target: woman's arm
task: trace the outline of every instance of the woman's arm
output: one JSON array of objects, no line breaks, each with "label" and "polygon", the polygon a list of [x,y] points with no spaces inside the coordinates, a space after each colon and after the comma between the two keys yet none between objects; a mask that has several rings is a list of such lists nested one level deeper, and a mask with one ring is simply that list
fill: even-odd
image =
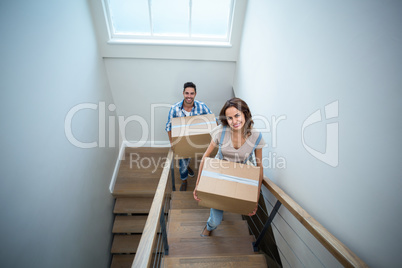
[{"label": "woman's arm", "polygon": [[249,215],[249,216],[253,216],[257,212],[259,199],[260,195],[261,187],[262,187],[263,173],[262,156],[262,148],[255,150],[255,155],[257,167],[260,167],[260,174],[259,179],[258,194],[257,203],[255,209]]},{"label": "woman's arm", "polygon": [[193,190],[193,195],[195,200],[200,201],[200,199],[198,199],[197,192],[197,188],[200,178],[204,163],[205,157],[209,157],[210,155],[217,145],[212,139],[208,147],[203,156],[199,166],[197,179],[194,191]]}]

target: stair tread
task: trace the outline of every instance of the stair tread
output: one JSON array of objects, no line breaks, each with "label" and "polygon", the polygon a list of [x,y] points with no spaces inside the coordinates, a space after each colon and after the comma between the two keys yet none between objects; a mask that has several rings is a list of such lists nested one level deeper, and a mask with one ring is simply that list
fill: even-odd
[{"label": "stair tread", "polygon": [[164,256],[164,268],[178,268],[201,267],[218,268],[222,267],[241,268],[245,267],[254,268],[266,268],[267,266],[266,261],[264,255],[260,254],[248,254],[250,255],[222,256],[216,256],[194,257],[178,257]]},{"label": "stair tread", "polygon": [[[198,170],[195,170],[193,169],[195,176],[193,177],[188,176],[187,181],[190,185],[194,186],[196,182],[198,175]],[[177,174],[175,169],[175,183],[180,184],[182,181],[180,177],[180,174],[178,170]]]},{"label": "stair tread", "polygon": [[113,243],[112,244],[111,253],[135,253],[139,244],[141,238],[141,234],[136,234],[134,235],[114,235]]},{"label": "stair tread", "polygon": [[[112,262],[110,267],[113,268],[131,268],[135,257],[135,254],[113,254]],[[152,265],[153,264],[158,261],[162,259],[161,254],[152,254],[151,261]]]},{"label": "stair tread", "polygon": [[143,147],[139,148],[126,148],[123,157],[120,161],[120,169],[144,171],[142,170],[152,170],[157,169],[162,170],[164,162],[166,161],[167,153],[168,155],[169,148],[161,148],[163,149],[155,148],[150,148]]},{"label": "stair tread", "polygon": [[167,154],[170,149],[170,147],[125,147],[125,153],[131,153],[156,154]]},{"label": "stair tread", "polygon": [[143,230],[147,219],[147,216],[142,216],[138,215],[132,216],[124,216],[116,215],[115,219],[112,232],[115,233],[142,233]]},{"label": "stair tread", "polygon": [[[195,188],[195,183],[193,184],[189,182],[188,183],[187,187],[186,192],[194,193],[193,192]],[[180,189],[182,182],[180,181],[181,182],[177,182],[175,183],[176,191],[180,191]]]},{"label": "stair tread", "polygon": [[205,209],[205,207],[199,206],[197,202],[194,199],[194,202],[188,200],[182,199],[184,200],[171,200],[171,209]]},{"label": "stair tread", "polygon": [[118,180],[115,185],[113,192],[113,196],[117,198],[118,197],[153,197],[155,193],[157,186],[158,182],[151,183],[129,182],[120,181]]},{"label": "stair tread", "polygon": [[[203,209],[171,209],[169,213],[169,222],[175,222],[196,221],[206,221],[208,218],[210,214],[210,209],[206,208],[201,208]],[[223,221],[228,221],[243,220],[241,215],[229,212],[224,212]]]},{"label": "stair tread", "polygon": [[144,197],[149,197],[154,196],[155,192],[156,191],[148,190],[142,190],[144,191],[136,190],[125,190],[127,191],[122,190],[121,191],[113,192],[113,194],[112,194],[114,198],[127,197],[139,197],[137,196]]},{"label": "stair tread", "polygon": [[132,180],[138,179],[142,180],[147,179],[157,179],[161,176],[162,170],[161,168],[154,171],[154,169],[137,169],[139,170],[129,168],[122,166],[121,166],[118,173],[117,178],[126,179],[134,179]]},{"label": "stair tread", "polygon": [[[124,157],[120,162],[120,165],[113,192],[113,197],[131,197],[136,196],[149,197],[153,197],[163,170],[163,166],[166,160],[167,154],[170,148],[160,148],[156,147],[154,148],[145,147],[135,148],[126,147]],[[134,158],[129,156],[131,154],[136,154]]]},{"label": "stair tread", "polygon": [[[136,253],[141,237],[141,234],[125,235],[116,234],[114,237],[112,245],[111,252],[112,254],[119,253]],[[159,249],[159,252],[161,252],[161,249]]]},{"label": "stair tread", "polygon": [[110,267],[113,268],[130,268],[132,265],[135,255],[136,254],[125,254],[123,255],[113,255],[112,262]]},{"label": "stair tread", "polygon": [[[200,234],[205,226],[207,219],[206,217],[205,221],[197,222],[169,222],[167,230],[168,235],[168,239],[179,237],[184,238],[200,238]],[[229,237],[244,236],[249,236],[248,226],[246,221],[222,221],[221,225],[216,229],[212,233],[213,236]]]},{"label": "stair tread", "polygon": [[117,198],[116,201],[114,208],[114,213],[125,213],[129,214],[140,213],[149,213],[149,211],[151,207],[153,199],[153,197],[120,197],[122,198]]},{"label": "stair tread", "polygon": [[181,237],[169,238],[169,256],[175,257],[182,256],[192,256],[197,255],[197,257],[204,256],[214,256],[225,255],[254,254],[252,242],[254,242],[254,238],[251,234],[247,236],[233,237],[217,236],[190,238]]},{"label": "stair tread", "polygon": [[171,196],[172,200],[187,200],[196,202],[196,201],[193,196],[193,192],[189,191],[174,191]]},{"label": "stair tread", "polygon": [[194,199],[192,191],[188,191],[182,192],[178,191],[174,191],[171,195],[171,209],[205,209],[205,207],[203,207],[199,206],[197,201]]}]

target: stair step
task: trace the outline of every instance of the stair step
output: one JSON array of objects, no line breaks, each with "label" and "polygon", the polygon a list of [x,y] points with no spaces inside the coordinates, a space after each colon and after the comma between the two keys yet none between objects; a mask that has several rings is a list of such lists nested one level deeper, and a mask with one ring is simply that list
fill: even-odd
[{"label": "stair step", "polygon": [[195,257],[173,257],[165,256],[164,261],[164,268],[176,268],[200,267],[219,268],[223,267],[240,268],[248,267],[249,268],[266,268],[267,266],[266,261],[264,255],[260,254],[255,254],[251,255],[247,255],[225,256],[217,256]]},{"label": "stair step", "polygon": [[[207,219],[206,217],[205,221],[199,222],[169,222],[168,227],[168,239],[177,238],[177,237],[182,238],[201,238],[200,235],[202,231],[205,226]],[[212,232],[212,236],[217,237],[217,236],[224,237],[247,236],[249,235],[248,227],[246,221],[222,221],[221,225],[216,229]]]},{"label": "stair step", "polygon": [[[112,259],[111,268],[131,268],[135,257],[137,255],[133,254],[114,254]],[[162,267],[157,265],[162,259],[163,262],[162,255],[160,254],[152,254],[150,262],[153,268],[156,262],[156,267]]]},{"label": "stair step", "polygon": [[[210,214],[210,209],[206,208],[202,208],[204,209],[171,209],[169,213],[169,222],[176,222],[197,221],[207,221],[208,218]],[[238,220],[239,221],[243,220],[241,215],[239,214],[232,213],[228,212],[224,212],[223,221],[234,221]]]},{"label": "stair step", "polygon": [[[134,164],[133,165],[122,162],[118,173],[118,178],[139,178],[148,179],[159,178],[161,174],[163,169],[162,166],[158,167],[150,166],[146,165]],[[166,160],[163,160],[162,164],[164,164]]]},{"label": "stair step", "polygon": [[156,154],[161,154],[166,156],[170,148],[171,147],[125,147],[125,153],[126,155],[132,153],[137,153],[146,155],[147,154],[155,155]]},{"label": "stair step", "polygon": [[171,195],[171,209],[205,209],[205,207],[203,207],[199,206],[197,201],[194,199],[192,191],[181,192],[179,191],[173,191]]},{"label": "stair step", "polygon": [[125,254],[123,255],[113,255],[112,262],[110,267],[113,268],[130,268],[132,265],[135,255],[136,254]]},{"label": "stair step", "polygon": [[[153,197],[160,178],[169,148],[150,148],[143,147],[139,148],[125,148],[124,159],[121,160],[119,170],[113,192],[113,197],[132,197],[136,196],[147,197]],[[134,156],[130,157],[130,155],[135,154]]]},{"label": "stair step", "polygon": [[136,179],[138,180],[128,180],[120,178],[118,178],[115,185],[113,192],[113,196],[117,198],[120,197],[153,197],[155,193],[158,184],[158,180],[143,181]]},{"label": "stair step", "polygon": [[194,201],[195,202],[183,199],[179,200],[175,199],[177,200],[171,200],[171,209],[205,209],[205,207],[199,206],[197,202],[193,199]]},{"label": "stair step", "polygon": [[123,180],[129,180],[143,182],[149,180],[147,181],[159,180],[162,170],[161,171],[152,173],[152,172],[153,171],[144,169],[145,170],[135,170],[120,168],[119,171],[117,178]]},{"label": "stair step", "polygon": [[[111,251],[112,254],[121,253],[136,253],[141,238],[141,234],[126,235],[122,235],[116,234],[118,235],[114,235]],[[159,248],[158,252],[162,252],[161,250],[163,249]],[[154,254],[156,251],[155,249]]]},{"label": "stair step", "polygon": [[157,148],[149,148],[145,151],[140,148],[126,148],[125,152],[124,157],[120,162],[120,171],[127,171],[153,174],[156,171],[160,173],[166,160],[166,157],[168,153],[168,147],[161,150]]},{"label": "stair step", "polygon": [[129,198],[123,197],[121,198],[117,198],[116,201],[113,212],[116,214],[145,214],[149,213],[153,199],[153,197],[135,197]]},{"label": "stair step", "polygon": [[196,203],[197,203],[193,196],[193,192],[189,191],[184,191],[186,192],[180,191],[174,191],[173,193],[172,191],[171,198],[173,200],[187,200],[192,201]]},{"label": "stair step", "polygon": [[112,244],[111,253],[136,253],[141,237],[141,234],[137,234],[133,235],[114,235],[113,243]]},{"label": "stair step", "polygon": [[[192,183],[188,180],[189,181],[187,187],[186,192],[188,192],[193,193],[193,192],[195,188],[195,183]],[[176,189],[175,187],[176,191],[178,191],[179,193],[182,182],[180,181],[181,182],[176,182],[175,185]]]},{"label": "stair step", "polygon": [[[193,170],[195,174],[195,176],[193,177],[188,176],[188,179],[187,180],[189,184],[190,185],[194,186],[196,182],[198,175],[198,170],[194,170],[193,168]],[[175,169],[175,180],[176,184],[180,184],[182,181],[180,177],[180,174],[178,170],[177,174]]]},{"label": "stair step", "polygon": [[198,257],[205,256],[235,255],[241,255],[254,254],[252,243],[255,241],[253,236],[249,235],[249,236],[234,237],[230,237],[216,236],[192,238],[181,237],[169,238],[169,256],[174,257],[181,257],[185,256],[192,257],[195,255]]},{"label": "stair step", "polygon": [[147,219],[147,216],[138,215],[130,216],[121,216],[119,215],[115,217],[115,219],[112,232],[115,233],[142,233],[143,230]]}]

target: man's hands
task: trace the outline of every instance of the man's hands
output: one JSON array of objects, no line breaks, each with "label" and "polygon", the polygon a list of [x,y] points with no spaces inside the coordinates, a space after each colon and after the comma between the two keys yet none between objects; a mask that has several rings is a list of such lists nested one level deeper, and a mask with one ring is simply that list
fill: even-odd
[{"label": "man's hands", "polygon": [[168,135],[171,147],[172,150],[174,151],[175,144],[173,144],[172,136],[171,135],[171,131],[168,131]]}]

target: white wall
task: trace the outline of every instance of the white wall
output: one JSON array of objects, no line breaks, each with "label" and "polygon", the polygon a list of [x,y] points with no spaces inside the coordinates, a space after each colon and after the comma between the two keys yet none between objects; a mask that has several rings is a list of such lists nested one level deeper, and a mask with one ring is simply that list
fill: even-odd
[{"label": "white wall", "polygon": [[[2,267],[109,267],[113,200],[108,190],[119,148],[104,148],[80,149],[71,144],[66,137],[64,125],[66,116],[71,108],[81,103],[113,103],[103,63],[99,55],[88,5],[85,1],[2,1],[0,5],[0,30],[2,37],[0,52],[1,58],[0,112],[1,116],[0,209],[0,262]],[[78,112],[73,118],[72,130],[75,137],[81,141],[90,142],[98,140],[98,111],[87,109]],[[107,111],[107,116],[116,114]]]},{"label": "white wall", "polygon": [[[401,263],[400,248],[402,238],[401,195],[402,183],[400,177],[402,171],[400,160],[402,115],[401,94],[402,77],[400,73],[402,65],[402,1],[302,1],[281,1],[251,0],[248,4],[244,25],[242,42],[234,88],[236,95],[246,100],[250,106],[254,115],[263,115],[273,124],[272,116],[287,118],[278,122],[276,131],[265,134],[264,138],[271,144],[264,154],[271,159],[271,167],[265,170],[266,174],[325,227],[368,264],[373,267],[396,267]],[[306,119],[318,109],[321,110],[322,120],[305,128],[304,135],[305,147],[302,141],[302,126]],[[323,162],[322,154],[315,157],[307,151],[307,147],[332,156],[332,166]],[[334,111],[338,110],[338,115],[326,121],[324,107],[335,101]],[[328,129],[328,136],[333,134],[334,140],[326,146],[326,122],[339,127],[339,131]],[[273,145],[275,136],[278,142]]]},{"label": "white wall", "polygon": [[115,103],[118,116],[128,122],[121,128],[123,139],[130,141],[143,141],[139,143],[134,143],[130,146],[140,146],[144,143],[152,140],[158,145],[168,144],[168,138],[165,128],[168,113],[171,105],[183,99],[183,86],[185,82],[192,81],[197,85],[197,93],[196,100],[204,101],[217,117],[224,102],[233,96],[232,86],[235,72],[235,62],[171,60],[139,59],[112,59],[106,58],[105,63]]}]

